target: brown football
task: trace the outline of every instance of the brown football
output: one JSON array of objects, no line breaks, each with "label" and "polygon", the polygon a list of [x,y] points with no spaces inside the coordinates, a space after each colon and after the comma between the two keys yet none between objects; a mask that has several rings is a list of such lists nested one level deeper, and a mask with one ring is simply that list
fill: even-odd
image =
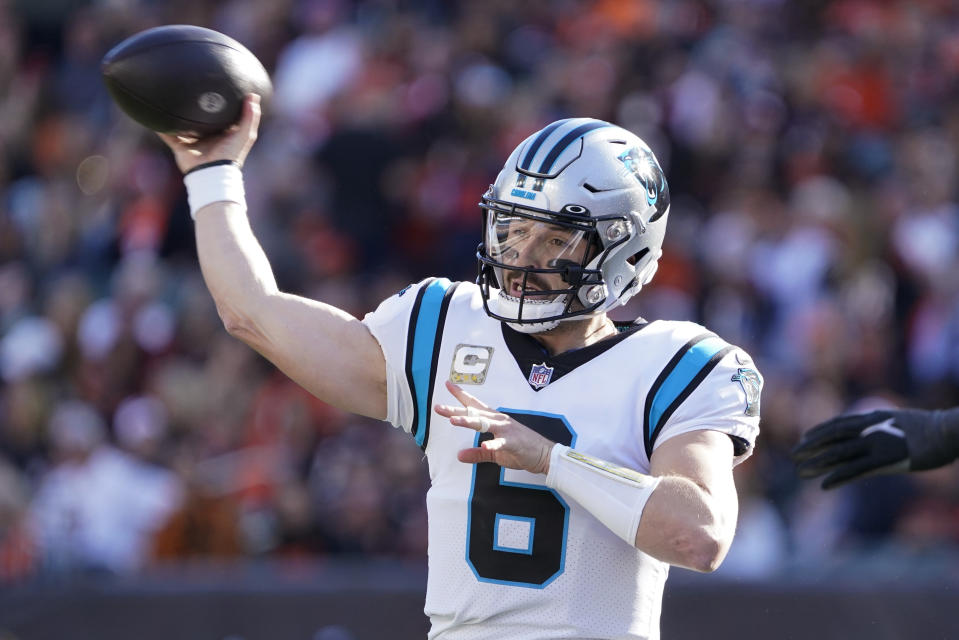
[{"label": "brown football", "polygon": [[119,107],[133,119],[148,128],[158,132],[191,134],[200,137],[223,131],[239,119],[245,94],[253,92],[261,95],[261,104],[265,104],[272,95],[272,86],[268,73],[258,59],[239,42],[214,30],[188,25],[167,25],[140,32],[128,38],[109,51],[102,61],[101,71],[108,90]]}]

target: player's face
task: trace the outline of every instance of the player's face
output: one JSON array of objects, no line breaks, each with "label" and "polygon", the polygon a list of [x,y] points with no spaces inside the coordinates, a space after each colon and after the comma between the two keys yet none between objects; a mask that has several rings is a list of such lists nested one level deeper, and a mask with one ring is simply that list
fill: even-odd
[{"label": "player's face", "polygon": [[[487,240],[490,257],[507,266],[541,269],[561,269],[570,262],[581,266],[587,250],[587,243],[584,232],[544,221],[496,213],[493,223],[489,227]],[[501,284],[508,294],[517,297],[524,293],[524,276],[525,280],[525,294],[552,297],[556,291],[568,289],[569,285],[559,273],[525,272],[504,268]]]}]

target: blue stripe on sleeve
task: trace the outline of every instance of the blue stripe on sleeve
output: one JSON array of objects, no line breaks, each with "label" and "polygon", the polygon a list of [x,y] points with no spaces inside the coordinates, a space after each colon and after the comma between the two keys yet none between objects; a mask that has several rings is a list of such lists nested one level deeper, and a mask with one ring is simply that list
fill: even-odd
[{"label": "blue stripe on sleeve", "polygon": [[417,445],[422,446],[427,433],[427,425],[430,413],[428,405],[431,368],[439,318],[445,293],[452,283],[446,279],[436,279],[425,290],[416,320],[411,368],[413,378],[414,394],[417,410],[417,423],[414,431]]},{"label": "blue stripe on sleeve", "polygon": [[647,427],[649,439],[655,433],[660,419],[666,410],[687,387],[704,367],[709,363],[711,358],[725,347],[727,343],[719,337],[713,336],[700,341],[690,347],[658,389],[653,399]]}]

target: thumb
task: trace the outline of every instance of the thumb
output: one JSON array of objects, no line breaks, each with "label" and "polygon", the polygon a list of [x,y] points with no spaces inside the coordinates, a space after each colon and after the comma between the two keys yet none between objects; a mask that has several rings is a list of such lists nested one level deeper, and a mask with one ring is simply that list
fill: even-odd
[{"label": "thumb", "polygon": [[240,121],[238,123],[240,130],[244,133],[246,137],[252,140],[256,139],[261,117],[261,97],[257,94],[251,93],[246,96]]},{"label": "thumb", "polygon": [[258,130],[261,118],[260,96],[256,94],[248,94],[244,102],[241,118],[236,126],[236,132],[230,137],[243,142],[241,147],[234,159],[241,167],[258,136]]},{"label": "thumb", "polygon": [[495,462],[494,455],[494,451],[479,447],[460,450],[457,455],[457,459],[461,462],[469,464],[474,464],[488,462]]},{"label": "thumb", "polygon": [[200,152],[196,151],[193,143],[186,142],[177,135],[157,132],[158,136],[162,141],[172,152],[176,163],[181,172],[185,173],[194,166],[203,161],[200,156]]}]

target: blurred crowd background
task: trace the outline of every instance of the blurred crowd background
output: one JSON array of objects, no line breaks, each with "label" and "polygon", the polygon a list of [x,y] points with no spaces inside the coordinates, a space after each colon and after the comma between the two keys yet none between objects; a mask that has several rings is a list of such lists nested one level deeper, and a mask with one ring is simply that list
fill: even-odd
[{"label": "blurred crowd background", "polygon": [[959,543],[959,466],[908,477],[877,478],[828,494],[797,478],[787,453],[803,430],[837,413],[883,406],[947,407],[959,400],[959,157],[959,5],[949,0],[461,0],[0,0],[0,584],[83,573],[130,574],[170,562],[324,558],[333,554],[376,554],[424,561],[426,468],[412,439],[387,424],[346,415],[308,396],[223,329],[200,276],[182,182],[165,147],[113,107],[100,80],[99,61],[112,46],[138,30],[183,22],[215,28],[246,44],[270,69],[276,91],[245,173],[251,220],[284,289],[330,302],[361,316],[406,284],[434,274],[472,281],[481,216],[476,203],[516,143],[551,120],[577,115],[611,120],[636,132],[653,147],[669,177],[673,204],[658,278],[617,317],[694,319],[750,351],[767,378],[756,454],[736,472],[743,502],[737,541],[721,573],[760,578],[858,562],[870,576],[899,566],[955,573]]}]

